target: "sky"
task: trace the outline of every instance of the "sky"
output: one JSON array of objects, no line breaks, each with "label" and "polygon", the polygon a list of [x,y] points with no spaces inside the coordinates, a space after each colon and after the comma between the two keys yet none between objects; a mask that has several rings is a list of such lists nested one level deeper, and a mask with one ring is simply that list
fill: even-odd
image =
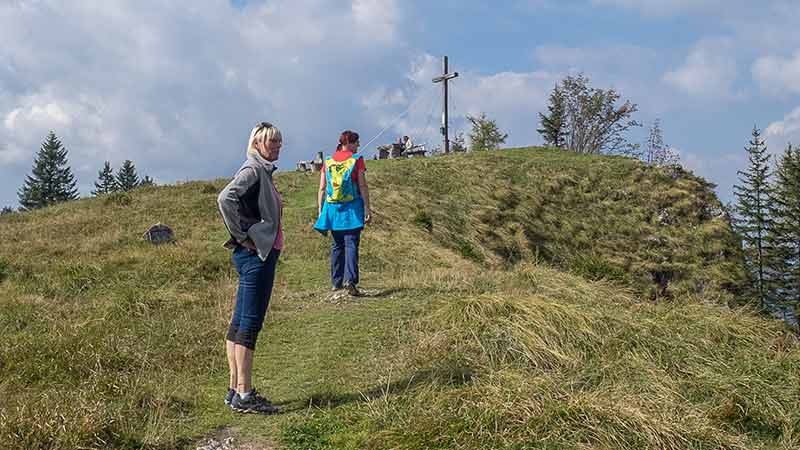
[{"label": "sky", "polygon": [[359,131],[364,154],[371,157],[376,147],[408,133],[417,143],[440,143],[441,86],[430,81],[442,71],[441,56],[449,55],[450,69],[461,75],[450,83],[450,132],[469,132],[464,115],[488,114],[508,136],[507,146],[539,145],[538,118],[555,83],[567,75],[584,72],[595,88],[613,88],[640,108],[634,117],[646,125],[629,136],[633,142],[645,141],[647,125],[660,118],[665,142],[679,152],[684,166],[714,183],[723,202],[733,201],[731,188],[747,160],[745,150],[753,126],[763,129],[770,153],[780,154],[789,142],[800,143],[800,3],[796,0],[515,0],[498,1],[448,0],[196,0],[191,2],[55,0],[0,0],[0,206],[18,206],[17,194],[47,133],[52,129],[65,145],[81,194],[89,195],[104,160],[117,169],[127,158],[159,184],[232,176],[243,160],[249,131],[258,121],[272,121],[283,133],[284,145],[278,166],[291,171],[298,160],[333,150],[342,129]]}]

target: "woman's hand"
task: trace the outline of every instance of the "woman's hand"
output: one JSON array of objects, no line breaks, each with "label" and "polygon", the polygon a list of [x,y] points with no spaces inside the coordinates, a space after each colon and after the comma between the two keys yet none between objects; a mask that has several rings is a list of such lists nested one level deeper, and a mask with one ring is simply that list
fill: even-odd
[{"label": "woman's hand", "polygon": [[247,240],[241,242],[241,245],[246,248],[252,251],[257,252],[257,249],[255,245],[252,240],[249,239],[245,239]]}]

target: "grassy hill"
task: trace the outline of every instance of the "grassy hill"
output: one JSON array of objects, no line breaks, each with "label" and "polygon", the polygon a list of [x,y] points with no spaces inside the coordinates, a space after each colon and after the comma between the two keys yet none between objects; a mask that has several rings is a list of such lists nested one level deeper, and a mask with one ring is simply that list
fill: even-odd
[{"label": "grassy hill", "polygon": [[[800,447],[800,351],[795,335],[741,307],[743,277],[735,242],[708,183],[688,173],[648,168],[625,158],[585,156],[539,149],[515,150],[414,160],[367,162],[376,218],[362,243],[362,278],[369,297],[340,300],[328,296],[328,242],[310,229],[315,215],[316,175],[280,172],[275,179],[285,198],[286,249],[279,264],[274,297],[256,357],[255,384],[286,411],[275,417],[235,416],[221,404],[228,377],[223,340],[236,284],[215,199],[226,180],[141,189],[130,194],[82,200],[34,212],[0,217],[0,449],[144,448],[153,449],[193,448],[200,437],[226,432],[259,448],[300,448],[787,449]],[[159,220],[172,226],[179,240],[174,245],[151,246],[140,235]]]}]

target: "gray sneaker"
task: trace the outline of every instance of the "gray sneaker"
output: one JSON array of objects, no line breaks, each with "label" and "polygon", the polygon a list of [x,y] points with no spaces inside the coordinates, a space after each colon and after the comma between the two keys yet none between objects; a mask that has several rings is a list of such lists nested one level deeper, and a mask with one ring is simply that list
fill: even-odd
[{"label": "gray sneaker", "polygon": [[236,394],[235,390],[231,388],[228,388],[228,390],[224,398],[224,404],[228,406],[230,406],[233,399]]},{"label": "gray sneaker", "polygon": [[233,410],[237,412],[245,413],[266,414],[266,415],[279,413],[279,408],[273,406],[270,400],[263,397],[254,389],[252,389],[246,399],[243,399],[238,393],[233,398],[230,405]]}]

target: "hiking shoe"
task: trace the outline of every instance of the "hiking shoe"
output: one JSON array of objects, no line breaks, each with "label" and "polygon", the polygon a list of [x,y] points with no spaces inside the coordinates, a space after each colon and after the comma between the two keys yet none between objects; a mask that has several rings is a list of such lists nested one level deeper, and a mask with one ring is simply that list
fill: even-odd
[{"label": "hiking shoe", "polygon": [[279,412],[278,408],[272,405],[271,401],[263,397],[254,389],[252,389],[246,399],[243,399],[238,393],[233,398],[230,406],[234,411],[244,413],[267,414],[275,414]]},{"label": "hiking shoe", "polygon": [[236,395],[236,391],[232,388],[228,388],[228,390],[224,398],[224,404],[228,406],[230,406],[234,396]]},{"label": "hiking shoe", "polygon": [[335,292],[343,289],[343,287],[341,286],[332,286],[331,291]]},{"label": "hiking shoe", "polygon": [[345,288],[346,288],[348,294],[352,296],[356,296],[356,297],[361,295],[361,293],[354,284],[352,284],[348,283]]}]

